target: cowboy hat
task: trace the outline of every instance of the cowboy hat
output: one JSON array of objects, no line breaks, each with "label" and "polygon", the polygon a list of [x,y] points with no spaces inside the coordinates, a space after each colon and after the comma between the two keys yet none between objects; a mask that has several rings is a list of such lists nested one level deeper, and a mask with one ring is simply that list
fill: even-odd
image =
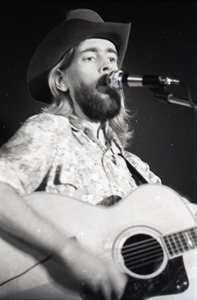
[{"label": "cowboy hat", "polygon": [[31,95],[36,100],[47,103],[51,103],[51,95],[48,83],[48,73],[59,61],[69,49],[84,40],[91,38],[100,38],[109,40],[116,46],[119,58],[119,64],[121,65],[123,61],[127,46],[130,30],[130,24],[120,23],[104,22],[102,18],[94,11],[87,9],[75,9],[68,12],[64,21],[62,22],[53,29],[43,41],[38,48],[32,58],[28,69],[27,80],[28,88]]}]

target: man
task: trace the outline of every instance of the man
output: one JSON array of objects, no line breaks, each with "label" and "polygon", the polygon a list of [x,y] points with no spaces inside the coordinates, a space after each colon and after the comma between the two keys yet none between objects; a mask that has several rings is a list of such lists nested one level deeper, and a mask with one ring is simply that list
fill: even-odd
[{"label": "man", "polygon": [[[124,198],[132,191],[136,189],[140,181],[155,184],[160,183],[160,179],[150,171],[148,165],[144,163],[136,156],[125,151],[125,145],[131,135],[128,128],[128,116],[124,104],[124,96],[122,91],[112,89],[106,85],[106,76],[112,71],[120,68],[124,58],[130,30],[130,24],[108,23],[103,21],[99,15],[93,11],[85,9],[79,9],[68,12],[65,20],[50,33],[39,47],[33,57],[28,72],[28,85],[30,92],[34,99],[49,104],[42,113],[29,118],[16,133],[1,149],[0,169],[1,219],[2,241],[7,243],[4,250],[6,254],[10,254],[9,262],[4,267],[10,269],[2,274],[2,294],[5,298],[8,289],[12,296],[18,297],[31,296],[32,288],[42,286],[37,295],[38,299],[42,297],[64,297],[65,300],[75,296],[68,293],[66,298],[64,288],[75,290],[82,294],[83,290],[87,290],[95,295],[99,292],[107,300],[121,297],[123,293],[127,282],[127,278],[114,263],[111,258],[103,258],[81,244],[68,227],[64,228],[53,223],[52,218],[45,214],[51,201],[47,198],[42,208],[38,209],[29,203],[24,197],[35,191],[45,191],[56,195],[60,194],[96,206],[110,206]],[[50,281],[50,277],[63,287],[61,296]],[[59,215],[62,209],[63,217],[67,223],[63,210],[62,203],[57,201],[53,209],[59,208]],[[11,264],[11,258],[15,249],[20,250],[16,260]],[[48,284],[48,294],[43,293],[43,284]],[[24,256],[24,267],[20,268],[19,262],[23,261]],[[127,168],[131,163],[134,174]],[[33,273],[38,267],[40,272]],[[14,246],[10,251],[9,244]],[[73,219],[73,227],[77,221]],[[95,228],[93,220],[91,225]],[[24,291],[29,290],[29,295]],[[85,234],[81,231],[79,235]]]}]

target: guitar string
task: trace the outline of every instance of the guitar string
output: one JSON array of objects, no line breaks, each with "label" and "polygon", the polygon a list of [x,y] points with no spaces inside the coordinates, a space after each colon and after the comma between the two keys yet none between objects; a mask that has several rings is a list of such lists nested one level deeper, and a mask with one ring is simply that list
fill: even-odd
[{"label": "guitar string", "polygon": [[[146,239],[142,241],[133,243],[128,245],[126,245],[121,248],[125,249],[123,250],[126,251],[126,249],[130,249],[130,248],[132,244],[132,247],[136,245],[137,246],[141,245],[139,244],[144,245],[144,243],[149,243],[149,242],[151,243],[155,241],[153,238],[149,238],[151,239]],[[188,238],[183,236],[179,238],[181,239],[181,240],[184,245],[187,245]],[[164,239],[170,238],[171,239],[175,234],[167,236],[165,236]],[[197,246],[197,236],[196,236],[194,241]],[[172,241],[173,244],[177,244],[176,243]],[[175,238],[177,239],[176,235]]]},{"label": "guitar string", "polygon": [[132,266],[132,269],[131,266],[127,265],[127,267],[133,270],[137,268],[143,267],[149,264],[153,264],[154,262],[154,267],[156,262],[158,262],[156,261],[161,262],[161,257],[160,256],[156,258],[155,256],[154,259],[153,259],[149,261],[145,261],[139,264]]},{"label": "guitar string", "polygon": [[[196,245],[197,247],[197,237],[196,233],[192,234],[192,232],[194,229],[193,227],[192,229],[181,232],[174,234],[165,237],[165,241],[166,241],[175,253],[176,249],[177,251],[181,252],[189,250],[195,248]],[[172,247],[171,247],[174,243],[176,248]],[[181,247],[177,247],[177,243],[179,246]],[[173,239],[176,241],[172,241]],[[170,242],[169,241],[168,239],[170,239]],[[173,242],[171,243],[170,243],[171,241]],[[189,234],[189,238],[188,236]]]},{"label": "guitar string", "polygon": [[163,260],[163,253],[159,252],[155,253],[150,253],[144,257],[145,256],[139,256],[137,260],[136,257],[133,261],[133,259],[129,259],[128,261],[128,258],[125,262],[127,267],[129,267],[136,268],[136,264],[138,264],[140,262],[144,264],[145,262],[145,264],[149,263],[153,261],[154,258],[154,260],[158,259]]},{"label": "guitar string", "polygon": [[160,249],[161,251],[161,246],[158,244],[157,243],[154,247],[150,246],[150,248],[148,244],[148,247],[142,247],[144,248],[140,247],[141,248],[135,247],[135,249],[131,249],[133,250],[128,252],[128,250],[125,255],[125,252],[121,252],[124,254],[124,257],[134,256],[134,255],[140,253],[138,254],[149,251],[158,250]]},{"label": "guitar string", "polygon": [[[186,251],[190,249],[191,249],[191,248],[188,243],[188,239],[187,236],[184,236],[183,233],[180,233],[178,237],[174,236],[175,241],[174,244],[179,243],[177,244],[181,247],[178,247],[178,248],[180,252]],[[173,249],[171,250],[175,250],[172,246],[171,240],[172,242],[172,237],[170,236],[168,236],[164,238],[165,242],[169,245],[169,248]],[[195,240],[194,241],[195,245],[197,245],[197,239]],[[177,242],[177,238],[179,239]]]},{"label": "guitar string", "polygon": [[[139,246],[141,243],[142,245],[146,242],[149,243],[150,242],[151,243],[155,241],[152,237],[148,239],[147,238],[139,242],[136,242],[132,243],[133,246],[136,246],[134,245]],[[125,245],[121,248],[125,249],[130,248],[130,246],[131,244],[128,245]]]},{"label": "guitar string", "polygon": [[[148,242],[148,243],[145,241],[142,246],[142,242],[139,242],[140,245],[139,246],[137,245],[138,243],[127,245],[127,247],[126,252],[123,248],[122,254],[124,258],[128,257],[128,252],[129,254],[129,255],[133,255],[133,256],[137,253],[145,251],[152,251],[156,248],[161,247],[159,243],[155,244],[156,243],[151,242],[153,243]],[[171,249],[174,250],[170,252],[172,252],[172,255],[176,255],[182,252],[184,252],[183,251],[182,247],[181,249],[178,249],[174,247],[174,248]],[[193,247],[188,245],[186,241],[184,241],[185,248],[184,250],[185,251],[192,249],[193,249]],[[154,244],[154,246],[152,245]],[[169,250],[169,247],[168,248]]]},{"label": "guitar string", "polygon": [[124,258],[127,259],[127,261],[130,261],[131,257],[134,258],[143,257],[144,255],[144,253],[148,253],[147,256],[150,252],[150,254],[161,252],[159,253],[162,253],[161,247],[157,248],[154,248],[154,250],[151,249],[151,251],[147,250],[149,251],[146,251],[147,249],[136,252],[133,252],[125,256],[124,254]]},{"label": "guitar string", "polygon": [[180,251],[183,252],[184,250],[184,246],[180,238],[180,235],[176,234],[174,234],[173,238],[175,241],[176,244],[177,242]]},{"label": "guitar string", "polygon": [[[141,259],[146,259],[146,261],[141,264],[140,265],[150,264],[150,263],[162,258],[163,256],[163,250],[160,247],[159,243],[155,244],[153,239],[147,239],[144,241],[136,242],[132,244],[124,246],[123,245],[123,249],[122,253],[124,258],[124,260],[128,267],[132,266],[127,264],[131,262],[131,260],[141,257]],[[176,246],[173,249],[176,254],[183,252],[183,248],[184,246],[185,250],[193,249],[193,244],[192,246],[188,246],[188,238],[184,237],[184,239],[181,239],[183,246],[177,248],[177,246],[176,242],[172,243]],[[197,244],[197,236],[192,235],[192,237],[195,243],[196,246]],[[173,236],[176,240],[178,238],[177,237],[175,234],[168,236],[167,237],[172,239]],[[157,253],[155,254],[157,255],[153,255],[152,256],[153,252],[158,252],[159,250],[159,258]],[[138,263],[139,259],[135,260],[131,263]],[[147,245],[149,246],[154,243],[154,247],[147,247]],[[190,231],[184,231],[187,233],[191,233],[191,229]],[[131,251],[133,253],[126,254],[124,254],[129,252]],[[156,250],[152,250],[157,248],[159,247],[160,249]],[[134,248],[138,252],[133,252]],[[151,262],[150,258],[155,258]],[[139,265],[137,265],[132,268],[135,268],[139,266]],[[139,255],[142,251],[144,253],[140,255]],[[178,244],[180,245],[180,241]],[[130,257],[129,258],[129,259],[126,258]]]},{"label": "guitar string", "polygon": [[[157,243],[158,245],[159,243],[157,241],[152,238],[148,239],[146,239],[142,241],[129,244],[122,247],[122,252],[125,253],[128,251],[131,251],[131,249],[138,249],[145,246]],[[190,249],[192,247],[189,247],[188,242],[188,238],[186,237],[180,237],[182,242],[185,249],[184,250]],[[163,237],[165,242],[167,238],[172,238],[173,235]],[[197,236],[195,236],[195,241],[193,236],[193,239],[195,244],[197,247]],[[175,242],[173,243],[174,242],[170,243],[175,245],[174,250],[178,247],[177,246]]]},{"label": "guitar string", "polygon": [[[143,263],[139,264],[138,265],[139,259],[138,261],[136,260],[132,262],[132,265],[131,262],[126,259],[127,260],[124,260],[125,263],[128,268],[131,268],[132,266],[132,269],[137,268],[141,266],[148,265],[146,264],[156,263],[157,260],[161,261],[163,259],[163,255],[161,252],[157,255],[153,255],[148,257],[147,254],[143,259],[143,257],[139,260],[141,261],[143,261]],[[151,258],[153,259],[150,259]]]},{"label": "guitar string", "polygon": [[152,251],[152,250],[147,252],[147,251],[144,252],[139,255],[135,251],[134,255],[132,255],[128,258],[124,259],[124,261],[127,267],[129,267],[136,268],[141,261],[142,265],[144,264],[147,264],[152,262],[157,259],[160,259],[160,261],[163,257],[163,252],[161,248],[159,249],[154,250],[156,251]]}]

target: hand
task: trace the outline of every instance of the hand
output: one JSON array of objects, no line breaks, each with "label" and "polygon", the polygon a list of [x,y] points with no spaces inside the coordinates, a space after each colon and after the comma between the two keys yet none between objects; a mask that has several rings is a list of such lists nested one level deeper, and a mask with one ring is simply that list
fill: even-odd
[{"label": "hand", "polygon": [[75,241],[71,241],[63,248],[61,253],[59,262],[60,262],[65,271],[65,275],[60,277],[63,285],[64,283],[63,278],[66,278],[67,284],[68,287],[68,276],[69,278],[69,286],[81,292],[82,291],[87,290],[94,294],[101,294],[105,300],[112,300],[112,295],[118,299],[122,296],[125,287],[127,282],[127,277],[122,273],[118,270],[113,261],[107,261],[103,260],[94,254],[88,251],[82,247]]}]

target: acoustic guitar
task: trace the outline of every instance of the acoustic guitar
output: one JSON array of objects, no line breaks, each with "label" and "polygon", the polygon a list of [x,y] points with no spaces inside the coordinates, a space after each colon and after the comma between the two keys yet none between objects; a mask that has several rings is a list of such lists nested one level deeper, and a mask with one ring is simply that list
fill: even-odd
[{"label": "acoustic guitar", "polygon": [[[197,300],[197,227],[196,222],[184,200],[173,190],[165,186],[144,184],[118,203],[110,207],[96,206],[57,194],[50,194],[43,192],[37,192],[25,197],[29,204],[53,222],[55,226],[64,229],[66,234],[77,238],[80,243],[98,255],[106,259],[112,259],[121,271],[128,275],[129,281],[122,300],[158,299],[173,300]],[[51,258],[43,256],[26,247],[13,237],[1,232],[0,249],[0,299],[6,298],[19,292],[28,290],[51,282],[51,278],[44,265],[50,264]]]}]

